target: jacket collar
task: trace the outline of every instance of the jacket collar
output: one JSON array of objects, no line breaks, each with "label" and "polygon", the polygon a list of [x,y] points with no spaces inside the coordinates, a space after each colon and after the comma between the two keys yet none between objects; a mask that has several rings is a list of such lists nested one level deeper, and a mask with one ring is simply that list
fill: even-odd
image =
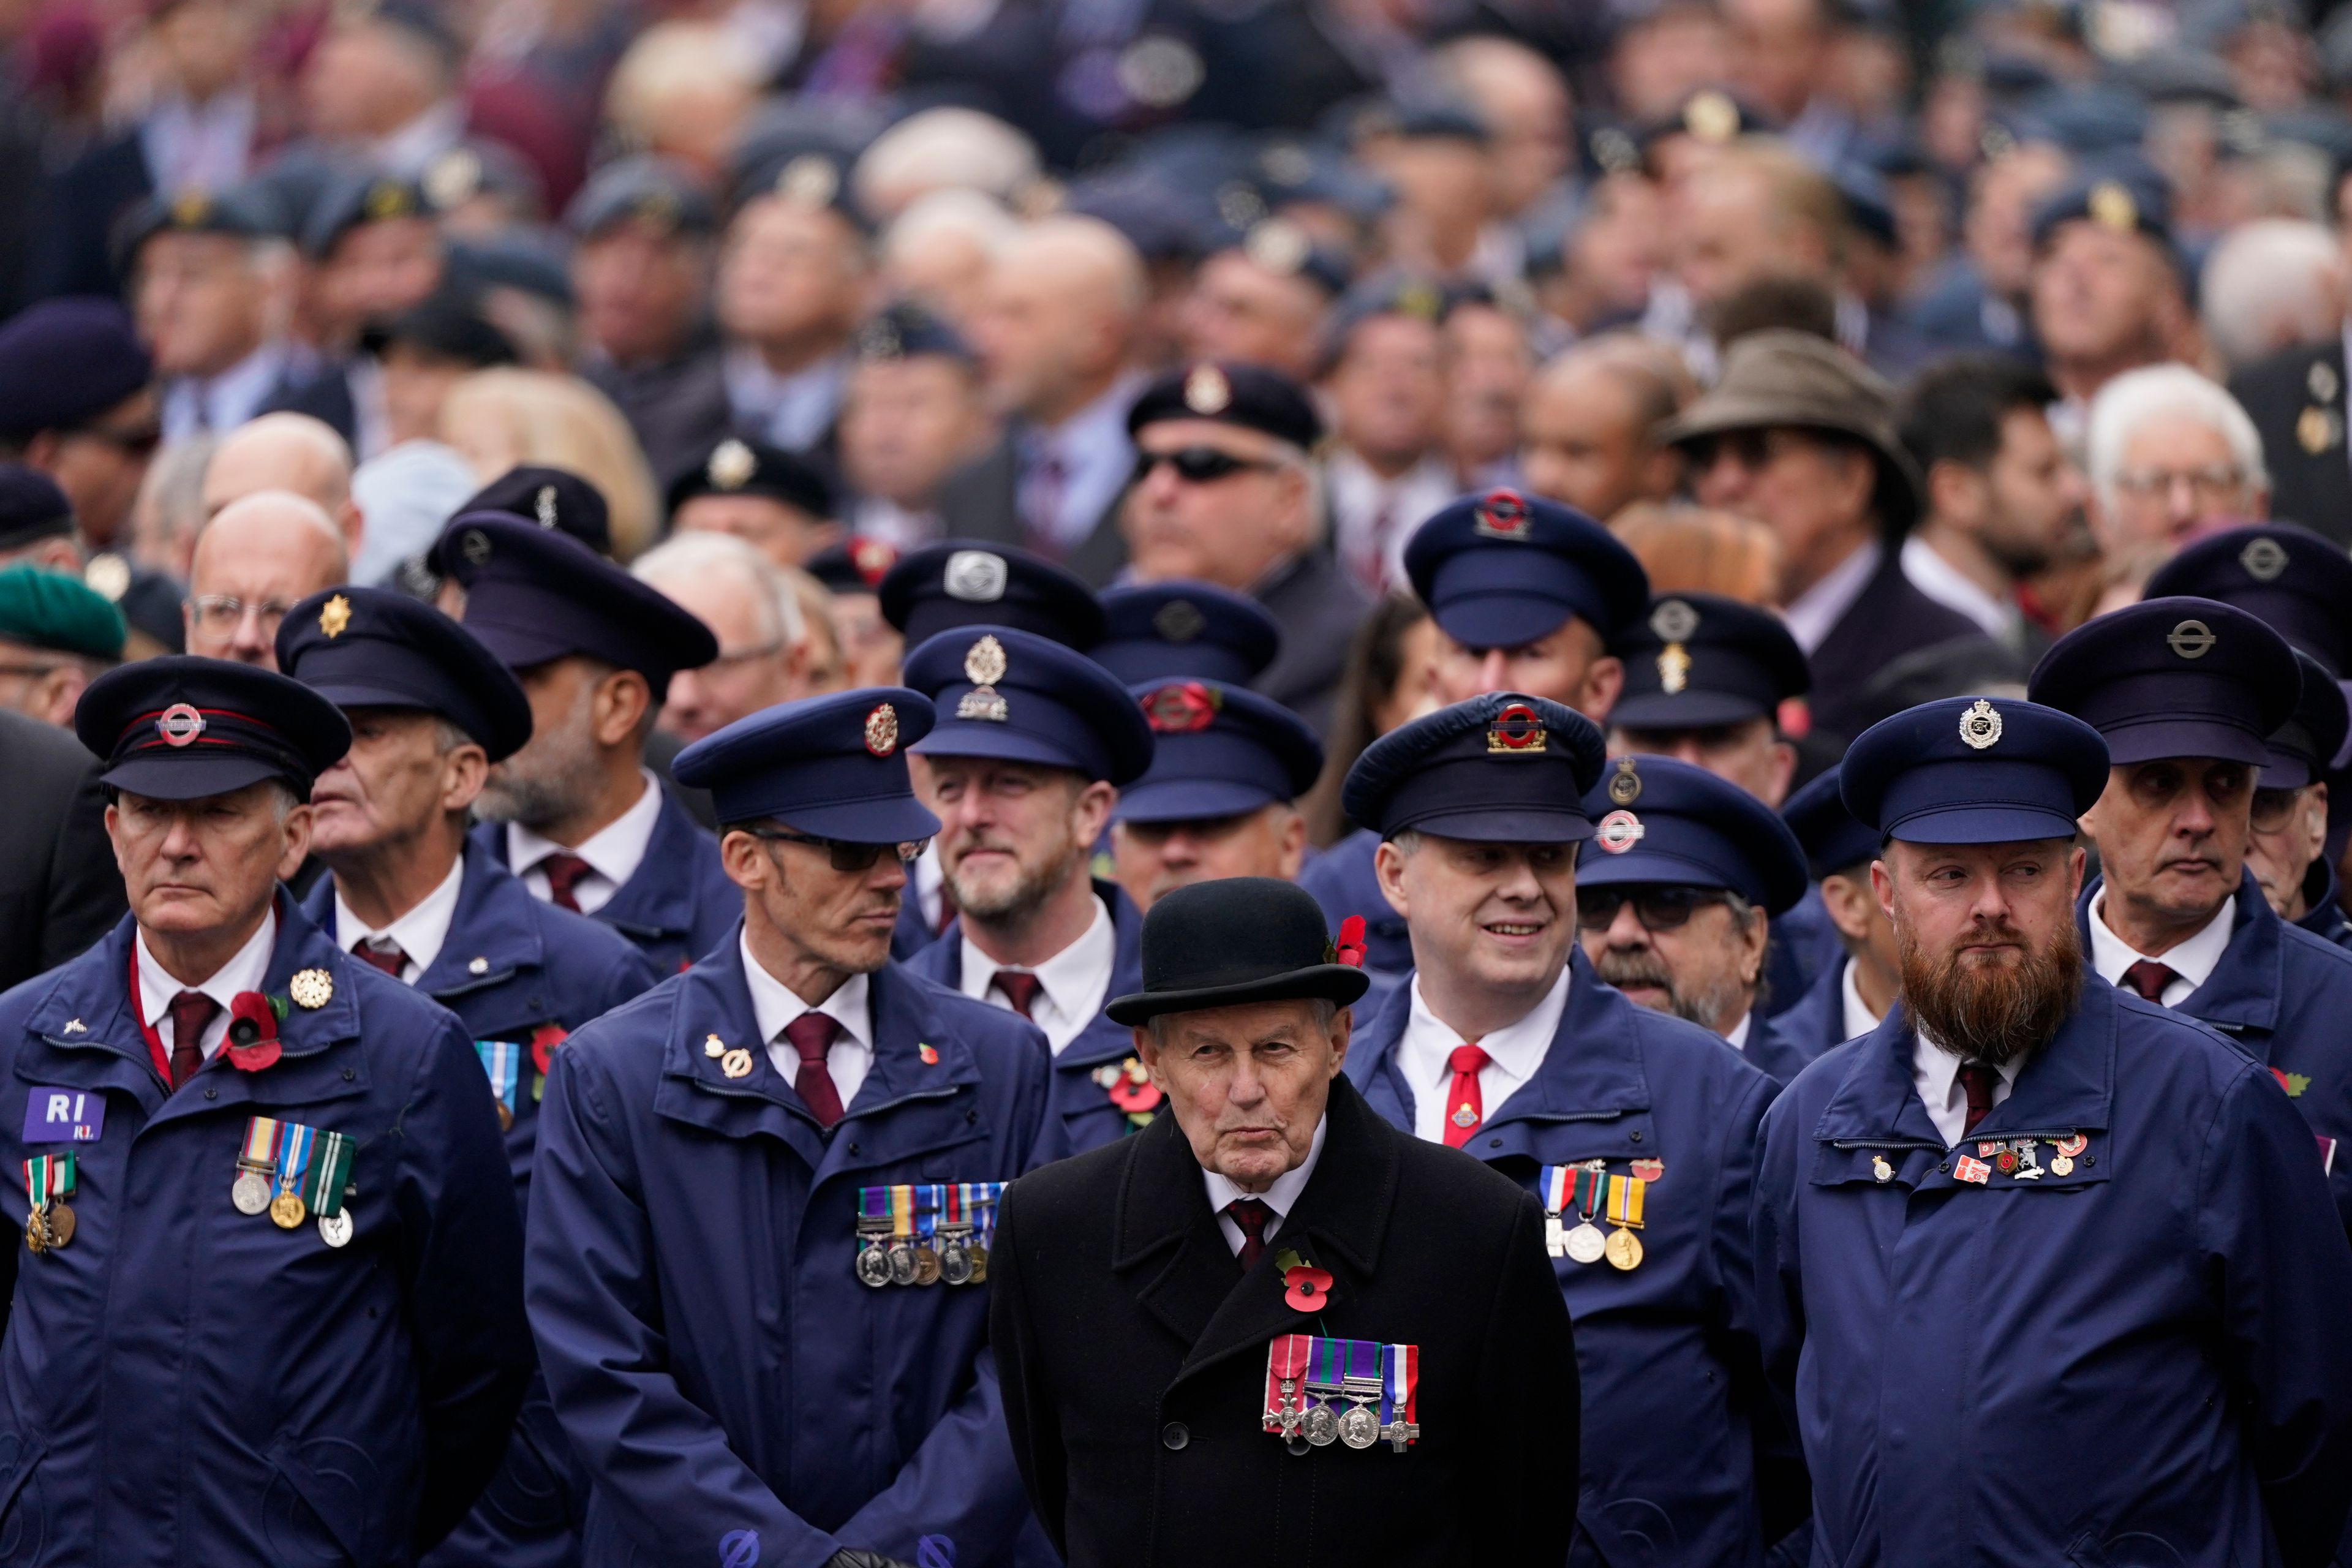
[{"label": "jacket collar", "polygon": [[[1142,912],[1118,884],[1097,879],[1091,881],[1092,889],[1109,910],[1115,938],[1114,962],[1105,996],[1106,1001],[1141,990],[1140,940]],[[1108,1061],[1122,1060],[1133,1052],[1131,1031],[1100,1013],[1054,1058],[1056,1070],[1090,1069]],[[961,989],[961,921],[959,914],[921,954],[916,963],[917,971],[951,989]]]},{"label": "jacket collar", "polygon": [[[2008,1097],[1969,1135],[1980,1140],[2108,1130],[2111,1125],[2116,1023],[2121,1004],[2116,989],[2086,971],[2077,1008],[2051,1040],[2021,1070]],[[1855,1043],[1812,1131],[1816,1142],[1945,1147],[1918,1095],[1913,1074],[1916,1033],[1899,1004],[1874,1032]]]},{"label": "jacket collar", "polygon": [[[476,836],[467,836],[461,852],[461,878],[457,902],[447,934],[432,965],[419,975],[415,988],[438,999],[461,994],[504,982],[522,969],[542,966],[546,956],[529,890]],[[331,875],[320,878],[302,905],[305,914],[340,948],[334,881]]]},{"label": "jacket collar", "polygon": [[662,802],[646,853],[637,868],[597,912],[597,917],[625,932],[642,939],[691,936],[695,921],[696,869],[707,854],[692,818],[668,790],[656,784]]},{"label": "jacket collar", "polygon": [[1208,1203],[1202,1170],[1174,1115],[1161,1115],[1136,1137],[1118,1195],[1112,1268],[1130,1281],[1143,1305],[1191,1348],[1180,1377],[1303,1326],[1301,1315],[1286,1305],[1276,1258],[1289,1249],[1334,1275],[1329,1300],[1363,1289],[1376,1270],[1400,1176],[1393,1135],[1343,1075],[1333,1080],[1326,1105],[1326,1144],[1313,1175],[1266,1253],[1248,1273],[1237,1275],[1235,1258]]},{"label": "jacket collar", "polygon": [[[2243,870],[2236,896],[2232,933],[2220,961],[2204,983],[2179,1004],[2178,1011],[2242,1037],[2241,1044],[2266,1060],[2268,1033],[2276,1026],[2283,993],[2283,924],[2270,907],[2251,870]],[[2076,920],[2087,956],[2093,902],[2104,879],[2092,879],[2078,899]],[[2244,1031],[2255,1031],[2264,1037],[2260,1043],[2242,1037]]]}]

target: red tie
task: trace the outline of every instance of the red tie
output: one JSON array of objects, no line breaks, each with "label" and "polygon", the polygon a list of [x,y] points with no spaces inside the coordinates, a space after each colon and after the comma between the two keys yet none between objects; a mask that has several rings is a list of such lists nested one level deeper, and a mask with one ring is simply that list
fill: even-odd
[{"label": "red tie", "polygon": [[173,997],[167,1009],[174,1029],[170,1061],[173,1089],[182,1086],[201,1068],[204,1061],[202,1040],[205,1030],[220,1010],[215,1000],[199,992],[183,991]]},{"label": "red tie", "polygon": [[576,898],[576,887],[593,869],[585,860],[569,852],[559,851],[545,858],[539,865],[549,882],[551,901],[558,907],[575,912],[583,912]]},{"label": "red tie", "polygon": [[1013,1009],[1024,1018],[1032,1018],[1034,1003],[1042,989],[1042,980],[1033,973],[999,969],[992,978],[992,984],[1007,999]]},{"label": "red tie", "polygon": [[2169,984],[2179,977],[2175,970],[2156,960],[2139,960],[2127,966],[2122,976],[2122,982],[2147,1001],[2161,1005],[2162,994]]},{"label": "red tie", "polygon": [[1243,1241],[1237,1258],[1244,1272],[1253,1268],[1265,1249],[1264,1232],[1273,1217],[1273,1211],[1263,1201],[1254,1198],[1241,1198],[1229,1203],[1223,1211],[1242,1232]]},{"label": "red tie", "polygon": [[1447,1090],[1444,1142],[1448,1147],[1461,1148],[1475,1135],[1483,1121],[1483,1105],[1478,1075],[1492,1058],[1478,1046],[1465,1044],[1454,1048],[1448,1058],[1452,1076]]},{"label": "red tie", "polygon": [[384,939],[365,939],[352,950],[354,956],[394,979],[400,979],[408,957],[394,941]]},{"label": "red tie", "polygon": [[1973,1131],[1992,1108],[1994,1089],[1999,1080],[1998,1070],[1983,1062],[1964,1062],[1958,1069],[1957,1076],[1966,1096],[1966,1111],[1964,1132]]},{"label": "red tie", "polygon": [[830,1130],[845,1114],[827,1063],[828,1050],[840,1030],[841,1025],[829,1016],[811,1010],[786,1026],[783,1032],[801,1060],[794,1079],[794,1089],[823,1127]]}]

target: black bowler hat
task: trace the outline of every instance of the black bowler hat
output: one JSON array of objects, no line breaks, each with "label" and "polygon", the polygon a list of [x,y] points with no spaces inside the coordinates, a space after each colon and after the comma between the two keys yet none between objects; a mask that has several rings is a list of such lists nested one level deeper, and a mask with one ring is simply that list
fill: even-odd
[{"label": "black bowler hat", "polygon": [[452,516],[480,512],[503,512],[570,535],[604,557],[611,554],[609,508],[600,489],[583,476],[556,467],[527,465],[517,467],[487,484],[456,510]]},{"label": "black bowler hat", "polygon": [[1646,574],[1634,555],[1601,524],[1558,502],[1508,489],[1497,489],[1449,502],[1415,531],[1403,553],[1407,574],[1441,629],[1466,647],[1511,647],[1539,641],[1572,618],[1582,618],[1607,644],[1641,613],[1650,598]]},{"label": "black bowler hat", "polygon": [[436,565],[468,590],[463,625],[510,668],[520,669],[570,655],[584,655],[644,675],[656,704],[665,699],[671,674],[708,665],[718,657],[718,644],[708,626],[676,603],[568,535],[501,513],[472,513],[453,519],[436,547]]},{"label": "black bowler hat", "polygon": [[2301,695],[2292,718],[2266,740],[2271,757],[2263,764],[2259,781],[2263,788],[2296,789],[2325,779],[2334,758],[2341,752],[2352,720],[2344,692],[2326,665],[2299,647],[2295,654],[2302,674]]},{"label": "black bowler hat", "polygon": [[2150,578],[2143,597],[2195,596],[2230,604],[2259,618],[2297,647],[2315,656],[2332,671],[2331,680],[2352,672],[2352,560],[2344,548],[2304,528],[2282,524],[2261,524],[2231,529],[2207,536],[2186,547]]},{"label": "black bowler hat", "polygon": [[678,784],[711,790],[719,821],[733,825],[774,818],[812,836],[863,844],[901,843],[931,837],[940,825],[914,795],[903,748],[931,731],[935,709],[922,694],[904,688],[877,688],[834,693],[780,705],[740,719],[682,750],[672,764]]},{"label": "black bowler hat", "polygon": [[1177,419],[1204,419],[1254,429],[1302,448],[1311,448],[1322,436],[1322,424],[1305,391],[1287,376],[1266,367],[1234,362],[1202,362],[1166,373],[1149,384],[1130,409],[1126,422],[1130,437],[1150,424]]},{"label": "black bowler hat", "polygon": [[1105,1010],[1115,1023],[1138,1027],[1162,1015],[1286,1000],[1325,1000],[1345,1006],[1359,1001],[1370,984],[1361,969],[1335,962],[1323,914],[1314,897],[1291,882],[1268,878],[1233,878],[1192,884],[1166,894],[1146,914],[1140,938],[1142,990],[1110,1001]]},{"label": "black bowler hat", "polygon": [[1777,917],[1801,899],[1809,883],[1803,851],[1785,822],[1748,792],[1699,767],[1661,756],[1620,756],[1602,781],[1585,795],[1584,809],[1599,822],[1598,832],[1579,852],[1577,877],[1580,885],[1668,885],[1727,889]]},{"label": "black bowler hat", "polygon": [[1877,858],[1881,845],[1878,834],[1853,816],[1840,795],[1841,766],[1833,766],[1791,795],[1783,806],[1782,816],[1805,851],[1811,874],[1816,879],[1850,871]]},{"label": "black bowler hat", "polygon": [[881,615],[914,647],[948,629],[974,625],[1008,626],[1086,651],[1101,640],[1105,626],[1102,606],[1091,589],[1073,574],[1026,551],[998,544],[967,541],[948,541],[907,552],[887,572],[877,587]]},{"label": "black bowler hat", "polygon": [[2225,759],[2259,766],[2270,758],[2266,739],[2293,717],[2302,679],[2289,643],[2253,615],[2217,601],[2189,597],[2152,598],[2097,617],[2069,633],[2047,651],[2032,673],[2027,694],[2032,700],[2073,714],[2102,733],[2116,766],[2180,756]]},{"label": "black bowler hat", "polygon": [[1255,679],[1275,658],[1282,640],[1279,623],[1254,599],[1202,582],[1177,581],[1108,590],[1100,598],[1107,624],[1103,640],[1087,650],[1092,658],[1129,685],[1173,677],[1188,677],[1241,686]]},{"label": "black bowler hat", "polygon": [[449,721],[497,762],[521,749],[531,734],[532,718],[528,700],[517,679],[487,647],[439,610],[392,590],[341,586],[315,595],[289,609],[275,639],[279,669],[342,709],[378,707],[425,710]]},{"label": "black bowler hat", "polygon": [[833,488],[826,477],[810,462],[786,450],[760,441],[728,436],[707,449],[670,481],[666,497],[666,509],[673,515],[687,500],[701,495],[750,495],[772,500],[820,521],[832,518],[836,504]]},{"label": "black bowler hat", "polygon": [[226,794],[267,779],[280,779],[305,800],[317,775],[343,756],[352,740],[348,722],[331,702],[286,675],[242,664],[191,656],[169,656],[118,667],[89,684],[75,709],[75,730],[85,747],[107,763],[100,783],[156,800],[190,800]]},{"label": "black bowler hat", "polygon": [[1613,647],[1624,664],[1624,689],[1608,716],[1612,726],[1645,730],[1695,730],[1775,716],[1780,702],[1809,690],[1810,668],[1802,651],[1779,616],[1722,596],[1693,593],[1661,596],[1652,601],[1647,617],[1623,634]]},{"label": "black bowler hat", "polygon": [[1349,817],[1388,838],[1409,829],[1475,842],[1558,844],[1590,838],[1595,830],[1580,799],[1600,778],[1604,760],[1603,738],[1592,721],[1561,704],[1538,697],[1507,692],[1478,696],[1404,724],[1366,748],[1350,769],[1343,785],[1342,805]]}]

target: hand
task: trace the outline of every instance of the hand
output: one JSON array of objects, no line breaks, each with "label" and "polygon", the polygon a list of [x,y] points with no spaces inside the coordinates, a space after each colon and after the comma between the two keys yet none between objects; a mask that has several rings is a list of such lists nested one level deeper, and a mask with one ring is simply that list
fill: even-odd
[{"label": "hand", "polygon": [[908,1564],[864,1549],[845,1548],[836,1552],[826,1563],[825,1568],[912,1568]]}]

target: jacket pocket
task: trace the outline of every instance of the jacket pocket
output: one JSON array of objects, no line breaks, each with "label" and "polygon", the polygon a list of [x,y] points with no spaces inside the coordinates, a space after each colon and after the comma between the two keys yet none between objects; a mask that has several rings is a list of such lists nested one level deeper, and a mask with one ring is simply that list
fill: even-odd
[{"label": "jacket pocket", "polygon": [[339,1438],[317,1438],[305,1441],[285,1440],[271,1448],[263,1501],[263,1531],[277,1561],[282,1564],[367,1563],[374,1562],[380,1551],[374,1510],[381,1501],[381,1483],[375,1463],[360,1445]]},{"label": "jacket pocket", "polygon": [[36,1473],[46,1450],[45,1444],[14,1434],[0,1436],[0,1564],[28,1563],[37,1561],[46,1544],[47,1515]]}]

